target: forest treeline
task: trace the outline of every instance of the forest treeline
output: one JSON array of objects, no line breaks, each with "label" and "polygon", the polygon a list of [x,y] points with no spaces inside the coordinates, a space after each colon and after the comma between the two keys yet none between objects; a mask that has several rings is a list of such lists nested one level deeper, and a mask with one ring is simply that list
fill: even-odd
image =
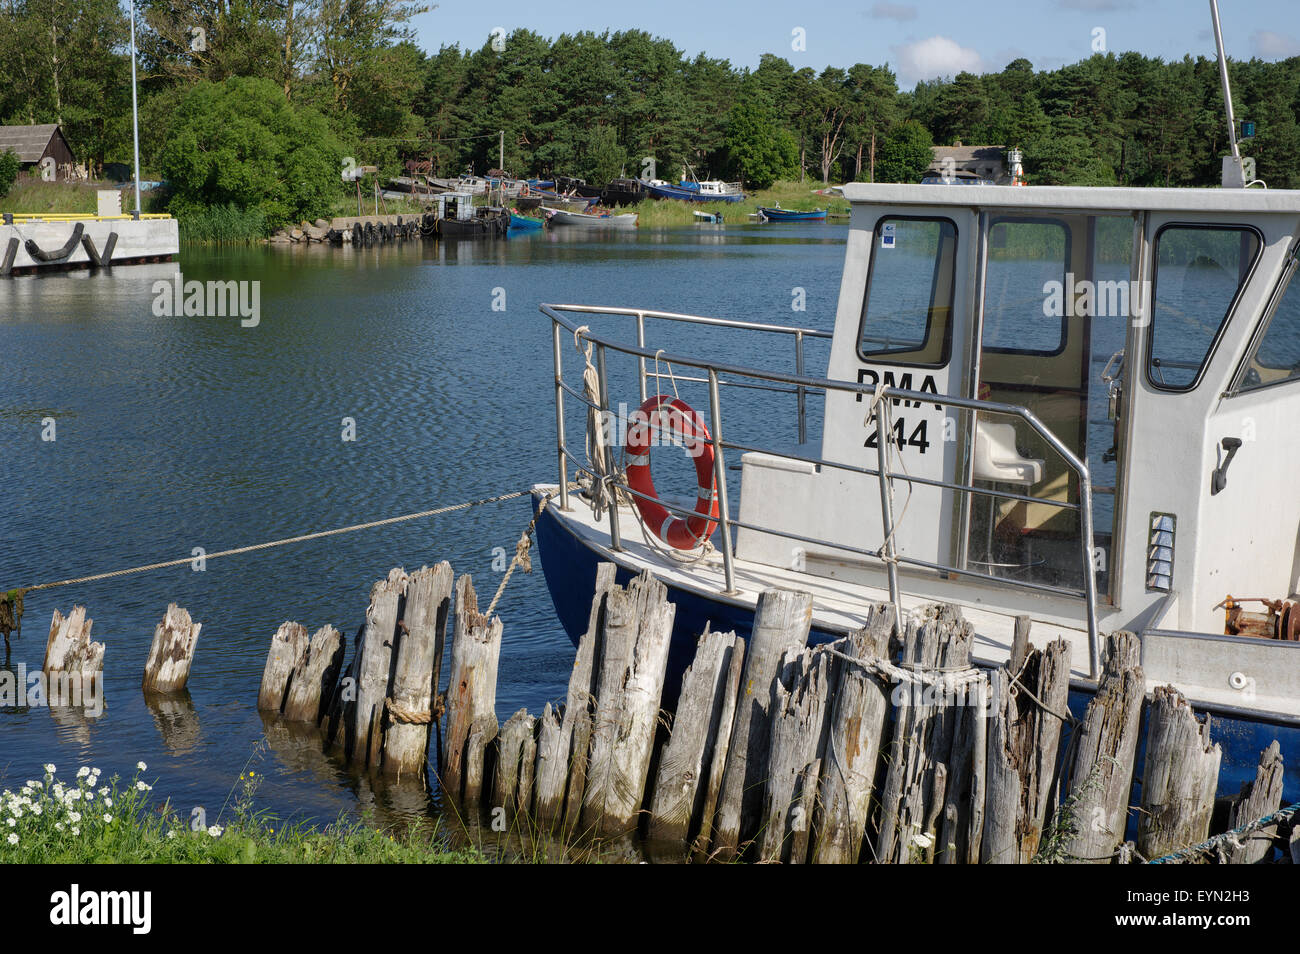
[{"label": "forest treeline", "polygon": [[[498,130],[505,130],[505,168],[515,175],[569,174],[600,183],[619,174],[656,176],[743,179],[751,188],[802,175],[821,181],[914,181],[932,143],[1019,145],[1031,184],[1215,186],[1227,137],[1216,63],[1204,56],[1169,62],[1135,53],[1101,54],[1055,70],[1037,70],[1023,58],[984,76],[963,73],[901,92],[889,66],[860,64],[814,71],[769,53],[752,69],[681,49],[644,31],[581,33],[548,38],[527,30],[490,34],[479,49],[421,50],[415,43],[410,19],[427,8],[416,0],[138,0],[142,157],[147,173],[171,180],[179,204],[257,206],[272,220],[302,216],[342,189],[337,170],[343,155],[394,173],[405,158],[431,159],[437,175],[498,166]],[[60,122],[81,161],[130,162],[129,20],[116,0],[0,0],[0,120],[6,123]],[[1256,123],[1257,137],[1245,146],[1270,187],[1300,187],[1300,57],[1231,63],[1236,115]]]}]

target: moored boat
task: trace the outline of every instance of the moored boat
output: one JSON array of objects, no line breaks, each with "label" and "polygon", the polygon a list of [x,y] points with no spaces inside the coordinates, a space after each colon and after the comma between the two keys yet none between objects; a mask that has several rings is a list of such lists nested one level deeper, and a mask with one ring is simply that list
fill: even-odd
[{"label": "moored boat", "polygon": [[822,208],[806,211],[785,210],[778,207],[759,207],[759,216],[761,221],[783,222],[790,221],[825,221],[828,212]]},{"label": "moored boat", "polygon": [[[743,193],[706,193],[697,188],[684,187],[680,185],[672,185],[665,182],[648,182],[643,185],[648,197],[658,199],[668,199],[692,202],[720,202],[733,203],[743,201],[744,197]],[[700,184],[691,183],[692,187]]]},{"label": "moored boat", "polygon": [[721,213],[711,212],[707,212],[696,210],[692,214],[697,224],[723,224],[723,217]]},{"label": "moored boat", "polygon": [[616,207],[635,204],[645,199],[646,195],[644,184],[641,180],[633,178],[618,178],[611,181],[602,192],[601,203],[608,207]]},{"label": "moored boat", "polygon": [[526,216],[520,215],[517,210],[512,210],[510,216],[510,229],[525,231],[542,229],[544,224],[542,220]]},{"label": "moored boat", "polygon": [[546,215],[547,226],[569,226],[593,229],[634,229],[637,225],[638,217],[636,213],[615,214],[611,213],[594,214],[582,213],[544,207],[543,211]]}]

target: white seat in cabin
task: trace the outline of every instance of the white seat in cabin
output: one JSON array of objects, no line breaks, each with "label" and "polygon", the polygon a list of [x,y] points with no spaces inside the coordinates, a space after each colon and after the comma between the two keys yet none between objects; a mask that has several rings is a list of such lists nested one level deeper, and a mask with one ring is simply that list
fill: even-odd
[{"label": "white seat in cabin", "polygon": [[977,422],[975,448],[974,479],[998,483],[1014,484],[1029,487],[1041,481],[1045,464],[1045,460],[1023,457],[1017,449],[1015,425],[1009,422],[981,420]]}]

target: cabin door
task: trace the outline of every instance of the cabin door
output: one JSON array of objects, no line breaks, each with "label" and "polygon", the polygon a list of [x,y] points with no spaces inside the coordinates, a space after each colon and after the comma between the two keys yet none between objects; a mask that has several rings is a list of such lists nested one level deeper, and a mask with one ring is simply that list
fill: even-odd
[{"label": "cabin door", "polygon": [[[963,345],[969,333],[975,215],[964,210],[910,211],[904,215],[863,208],[855,209],[830,372],[833,377],[939,396],[964,394]],[[891,473],[933,482],[954,483],[958,472],[957,411],[920,398],[890,400],[890,427],[885,436]],[[953,564],[953,529],[958,510],[957,495],[948,487],[894,480],[894,544],[898,555],[915,563],[902,563],[904,572],[926,572]],[[828,393],[823,455],[874,471],[878,466],[878,427],[871,415],[872,396]],[[856,545],[877,548],[883,543],[879,483],[873,478],[855,483],[851,507],[837,507],[837,535],[863,542]]]}]

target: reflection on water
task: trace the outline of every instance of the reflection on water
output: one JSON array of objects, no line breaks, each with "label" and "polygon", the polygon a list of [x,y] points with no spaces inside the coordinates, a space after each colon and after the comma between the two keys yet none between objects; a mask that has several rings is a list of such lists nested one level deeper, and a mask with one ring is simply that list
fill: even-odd
[{"label": "reflection on water", "polygon": [[[807,227],[647,230],[601,237],[557,230],[502,242],[410,243],[388,247],[185,248],[179,266],[186,280],[261,281],[261,323],[244,329],[237,318],[161,318],[152,314],[153,282],[173,280],[175,264],[117,268],[109,275],[35,276],[0,282],[0,590],[233,547],[483,497],[555,478],[549,327],[536,310],[541,301],[628,305],[830,329],[835,309],[846,229],[815,224]],[[202,804],[211,824],[247,767],[258,772],[257,806],[287,817],[324,823],[369,809],[382,821],[428,814],[437,802],[423,787],[370,780],[345,768],[306,728],[264,723],[255,706],[266,650],[285,619],[354,633],[364,617],[370,584],[394,566],[417,567],[443,558],[495,590],[494,547],[511,550],[529,516],[527,500],[515,502],[209,562],[201,573],[188,566],[27,594],[25,635],[13,639],[11,666],[39,667],[51,613],[85,604],[106,647],[103,715],[0,706],[0,788],[31,777],[40,764],[91,765],[129,777],[142,759],[158,794],[183,812]],[[574,650],[555,619],[541,572],[515,574],[498,607],[505,626],[497,701],[501,719],[523,706],[534,712],[564,695]],[[203,624],[187,696],[145,699],[139,685],[154,628],[172,601]],[[746,395],[736,414],[793,431],[790,399]],[[789,341],[781,346],[728,357],[793,370]],[[722,339],[708,328],[671,338],[664,347],[706,347]],[[825,369],[825,347],[808,342],[808,369]],[[806,311],[791,311],[795,287],[806,289]],[[355,420],[356,441],[341,440],[344,417]],[[708,401],[683,382],[683,397],[701,407]],[[46,418],[56,421],[57,440],[40,439]],[[631,336],[630,325],[611,321],[602,327]]]}]

